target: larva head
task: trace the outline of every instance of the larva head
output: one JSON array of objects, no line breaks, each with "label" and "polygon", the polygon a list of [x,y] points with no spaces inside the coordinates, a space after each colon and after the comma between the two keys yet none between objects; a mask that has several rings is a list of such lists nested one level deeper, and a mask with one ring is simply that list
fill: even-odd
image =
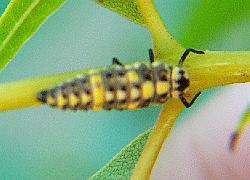
[{"label": "larva head", "polygon": [[174,98],[178,98],[182,95],[187,92],[190,83],[189,76],[189,75],[185,68],[179,67],[175,67],[173,70],[172,74],[173,92],[172,94]]}]

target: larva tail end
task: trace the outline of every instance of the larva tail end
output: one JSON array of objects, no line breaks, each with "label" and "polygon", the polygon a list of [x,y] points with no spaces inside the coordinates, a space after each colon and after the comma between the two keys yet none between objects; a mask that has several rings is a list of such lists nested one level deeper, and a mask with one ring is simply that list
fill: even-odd
[{"label": "larva tail end", "polygon": [[38,100],[43,103],[46,103],[47,99],[48,90],[47,92],[47,90],[43,90],[39,92],[38,91],[37,98]]}]

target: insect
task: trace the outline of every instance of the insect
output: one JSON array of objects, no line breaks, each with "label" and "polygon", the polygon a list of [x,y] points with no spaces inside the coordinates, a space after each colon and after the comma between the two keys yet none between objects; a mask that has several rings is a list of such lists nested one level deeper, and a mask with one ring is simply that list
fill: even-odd
[{"label": "insect", "polygon": [[177,67],[163,63],[154,61],[154,55],[152,49],[149,50],[150,63],[135,63],[131,65],[123,65],[117,58],[113,58],[113,66],[111,66],[101,70],[93,70],[86,74],[78,76],[71,80],[58,85],[49,89],[38,91],[37,98],[40,102],[63,109],[80,110],[90,110],[97,111],[102,109],[109,110],[113,109],[122,110],[132,110],[146,107],[151,103],[156,103],[161,104],[166,102],[170,98],[179,98],[187,108],[191,106],[200,94],[201,93],[196,94],[190,103],[183,96],[188,89],[190,82],[187,70],[182,67],[184,61],[191,51],[192,52],[198,54],[204,54],[204,51],[199,51],[189,48],[183,54],[179,62]]}]

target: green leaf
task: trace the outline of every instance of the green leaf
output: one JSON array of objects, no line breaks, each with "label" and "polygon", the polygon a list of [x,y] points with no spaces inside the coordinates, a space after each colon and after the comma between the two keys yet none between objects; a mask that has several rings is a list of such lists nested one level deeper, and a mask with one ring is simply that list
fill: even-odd
[{"label": "green leaf", "polygon": [[182,36],[183,42],[188,47],[198,47],[205,44],[214,39],[215,35],[229,26],[234,24],[246,18],[249,19],[250,4],[248,0],[234,1],[236,0],[231,0],[211,1],[203,0],[199,2],[198,1],[198,5],[194,4],[196,6],[191,15],[187,16],[186,17],[182,26],[183,32]]},{"label": "green leaf", "polygon": [[39,27],[46,19],[50,15],[65,1],[63,0],[52,1],[48,0],[12,0],[9,4],[4,13],[0,19],[0,69],[4,68],[4,67],[15,55],[21,47],[28,39]]},{"label": "green leaf", "polygon": [[96,0],[96,2],[109,9],[114,11],[123,16],[131,20],[132,21],[141,25],[144,25],[145,23],[144,17],[143,17],[138,8],[138,6],[135,0]]},{"label": "green leaf", "polygon": [[103,179],[101,180],[110,179],[115,179],[113,180],[120,179],[129,179],[137,161],[140,156],[141,153],[151,130],[147,130],[142,134],[140,135],[129,144],[122,150],[107,164],[90,178],[90,180],[96,180]]}]

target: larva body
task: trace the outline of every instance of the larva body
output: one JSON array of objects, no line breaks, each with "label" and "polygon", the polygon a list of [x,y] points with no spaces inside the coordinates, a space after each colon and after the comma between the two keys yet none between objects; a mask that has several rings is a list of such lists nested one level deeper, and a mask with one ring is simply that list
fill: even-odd
[{"label": "larva body", "polygon": [[109,110],[113,109],[122,110],[131,110],[146,107],[151,103],[165,103],[170,98],[178,98],[185,93],[189,85],[189,79],[187,71],[179,66],[175,67],[159,62],[155,62],[151,63],[137,63],[130,65],[125,65],[123,66],[119,65],[111,66],[105,69],[96,71],[94,70],[84,75],[78,76],[70,81],[66,82],[47,90],[40,91],[37,96],[38,100],[49,105],[63,109],[82,110],[90,110],[97,111],[102,109]]}]

